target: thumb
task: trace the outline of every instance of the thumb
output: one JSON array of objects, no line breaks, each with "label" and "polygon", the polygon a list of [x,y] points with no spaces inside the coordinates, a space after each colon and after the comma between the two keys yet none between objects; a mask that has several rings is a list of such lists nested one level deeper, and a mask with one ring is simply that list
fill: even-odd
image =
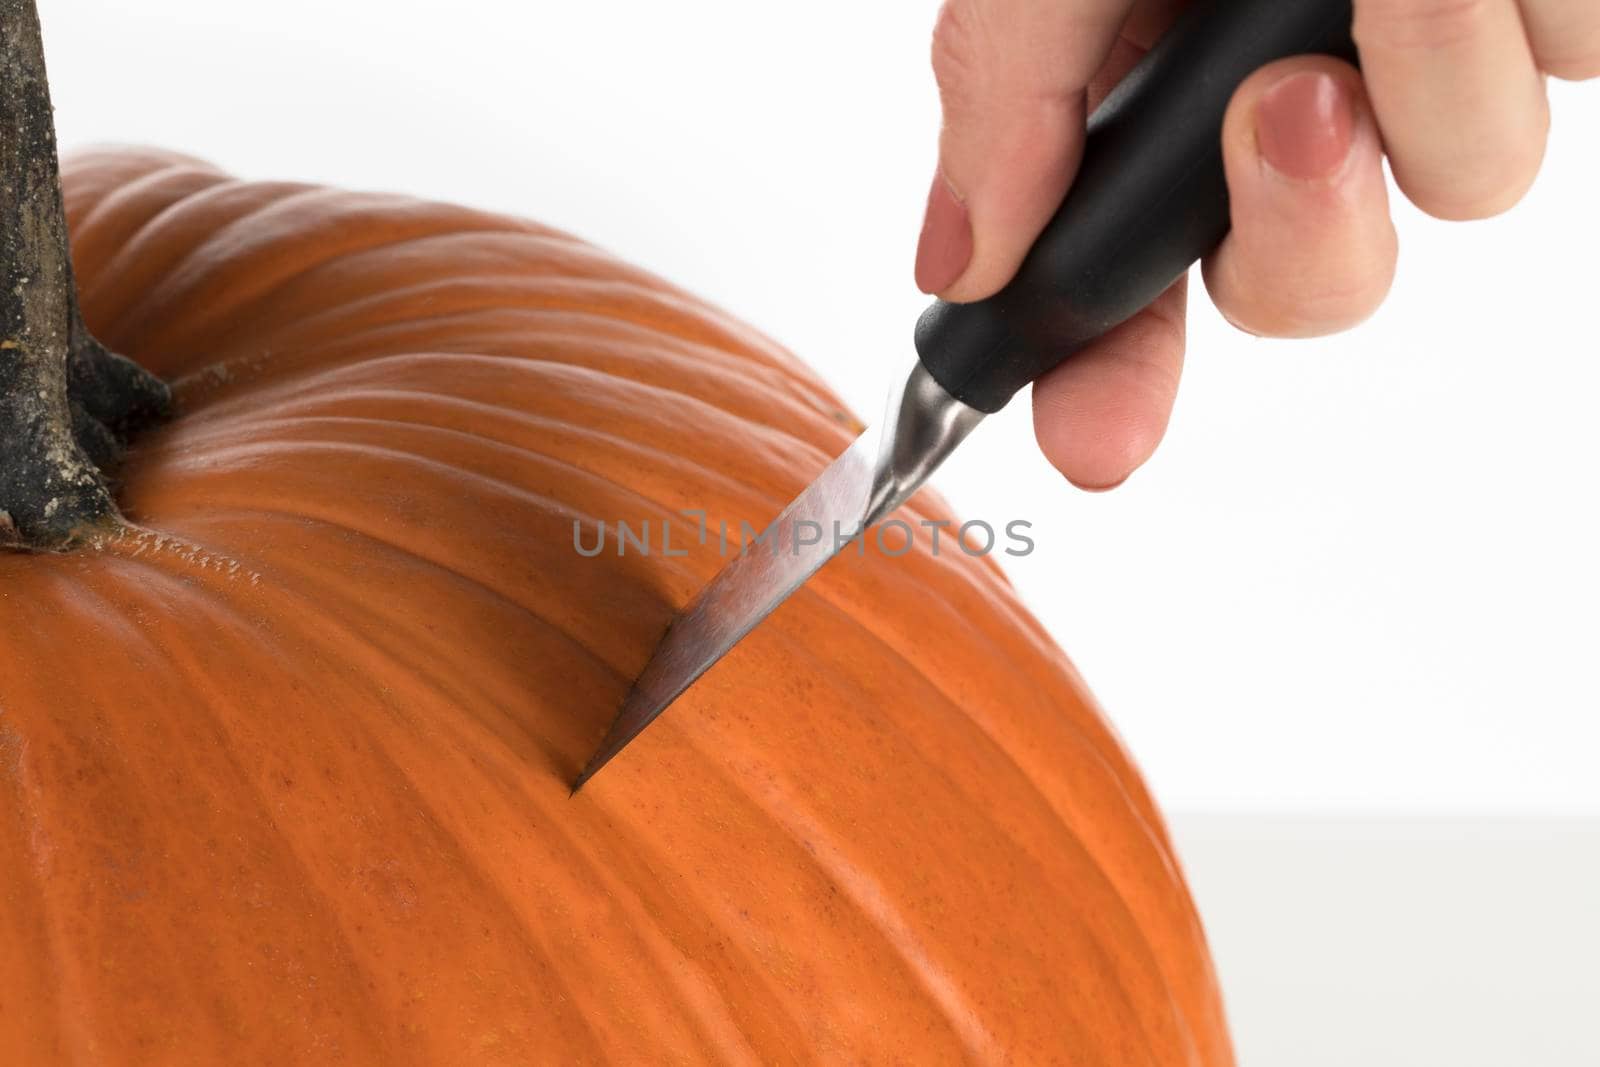
[{"label": "thumb", "polygon": [[961,302],[987,298],[1011,280],[1026,253],[1060,203],[1076,171],[1083,148],[1086,88],[1108,55],[1132,6],[1132,0],[945,0],[934,32],[933,65],[943,108],[939,166],[932,185],[916,261],[916,282],[923,291]]}]

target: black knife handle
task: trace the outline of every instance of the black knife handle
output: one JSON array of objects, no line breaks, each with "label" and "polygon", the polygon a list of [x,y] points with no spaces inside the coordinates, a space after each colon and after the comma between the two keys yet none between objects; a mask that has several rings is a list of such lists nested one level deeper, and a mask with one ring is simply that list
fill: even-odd
[{"label": "black knife handle", "polygon": [[965,305],[936,301],[918,320],[914,342],[923,365],[951,395],[984,412],[998,411],[1020,389],[1149,304],[1222,240],[1231,225],[1221,150],[1222,118],[1234,92],[1249,75],[1269,61],[1316,52],[1355,60],[1351,0],[1197,0],[1091,116],[1082,164],[1068,194],[1011,283],[993,298]]}]

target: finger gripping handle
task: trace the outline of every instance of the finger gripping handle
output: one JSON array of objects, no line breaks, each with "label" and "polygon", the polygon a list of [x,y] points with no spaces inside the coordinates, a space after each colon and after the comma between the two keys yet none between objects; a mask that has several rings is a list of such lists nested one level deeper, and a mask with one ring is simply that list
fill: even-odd
[{"label": "finger gripping handle", "polygon": [[1317,52],[1354,60],[1351,0],[1197,0],[1090,118],[1082,163],[1069,193],[1010,284],[993,298],[965,305],[936,301],[919,319],[914,337],[918,354],[930,374],[952,395],[985,413],[1000,410],[1017,391],[1149,304],[1222,240],[1230,226],[1221,144],[1222,120],[1233,93],[1250,74],[1269,61]]}]

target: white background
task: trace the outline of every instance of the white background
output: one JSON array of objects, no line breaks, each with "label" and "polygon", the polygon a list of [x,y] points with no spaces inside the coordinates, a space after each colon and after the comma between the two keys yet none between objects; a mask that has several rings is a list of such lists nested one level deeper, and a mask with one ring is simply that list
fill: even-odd
[{"label": "white background", "polygon": [[[1089,497],[1062,484],[1035,451],[1025,402],[988,423],[935,481],[968,517],[1035,522],[1040,550],[1009,567],[1024,595],[1076,660],[1131,745],[1174,822],[1212,937],[1246,1064],[1600,1064],[1600,1038],[1584,1016],[1600,999],[1600,833],[1565,816],[1600,814],[1600,579],[1598,498],[1600,87],[1556,84],[1550,162],[1530,200],[1502,220],[1466,225],[1434,223],[1397,201],[1404,252],[1394,298],[1372,322],[1336,340],[1290,343],[1251,340],[1225,326],[1197,292],[1186,383],[1166,446],[1122,491]],[[587,237],[724,305],[798,351],[866,414],[910,357],[910,326],[923,305],[910,271],[939,118],[926,56],[936,0],[527,2],[370,0],[42,0],[61,142],[149,141],[205,156],[239,174],[394,189],[536,217]]]},{"label": "white background", "polygon": [[[1184,389],[1166,446],[1122,491],[1095,497],[1072,490],[1036,454],[1025,400],[989,422],[934,482],[970,518],[1034,521],[1040,550],[1009,568],[1030,603],[1080,665],[1169,807],[1600,812],[1599,545],[1596,300],[1600,300],[1600,86],[1557,85],[1550,161],[1533,196],[1506,218],[1470,225],[1437,223],[1401,206],[1402,264],[1393,300],[1372,322],[1336,340],[1288,343],[1253,340],[1223,324],[1198,292]],[[876,415],[886,385],[909,357],[910,326],[923,305],[910,272],[939,121],[927,56],[935,0],[504,2],[113,0],[43,0],[46,36],[62,145],[110,139],[154,142],[205,156],[240,174],[402,190],[536,217],[589,238],[726,306],[802,354],[862,412]]]}]

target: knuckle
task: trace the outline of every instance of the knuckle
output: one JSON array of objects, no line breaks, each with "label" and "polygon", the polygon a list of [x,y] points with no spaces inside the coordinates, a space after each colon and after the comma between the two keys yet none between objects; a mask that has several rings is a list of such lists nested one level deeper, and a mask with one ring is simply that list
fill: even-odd
[{"label": "knuckle", "polygon": [[1356,0],[1355,36],[1360,46],[1409,49],[1434,49],[1447,48],[1475,38],[1492,25],[1494,0]]},{"label": "knuckle", "polygon": [[975,66],[974,51],[975,47],[973,23],[974,15],[967,0],[945,0],[936,19],[932,40],[932,65],[935,77],[942,91],[950,92],[962,85]]}]

